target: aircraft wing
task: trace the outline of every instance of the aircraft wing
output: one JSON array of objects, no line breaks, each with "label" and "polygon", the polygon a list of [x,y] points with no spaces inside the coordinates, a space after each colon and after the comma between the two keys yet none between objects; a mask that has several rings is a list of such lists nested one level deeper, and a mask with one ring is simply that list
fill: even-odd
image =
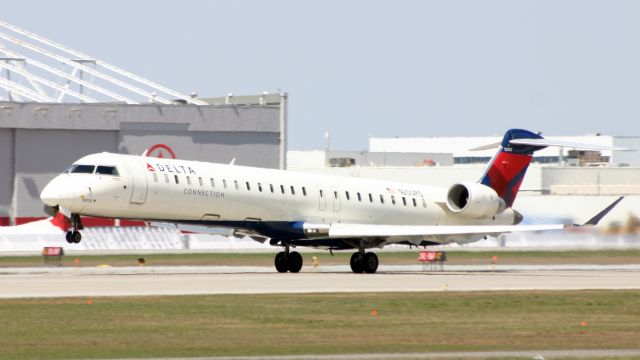
[{"label": "aircraft wing", "polygon": [[[368,248],[378,246],[383,242],[387,244],[397,243],[419,245],[427,243],[428,244],[466,243],[478,240],[486,236],[497,236],[504,233],[561,230],[565,228],[564,224],[541,225],[474,225],[444,226],[380,225],[335,223],[330,225],[328,232],[318,231],[318,239],[324,238],[323,243],[329,244],[333,241],[350,245],[352,247],[357,247],[357,241],[364,241]],[[312,224],[305,224],[307,228],[312,228]]]},{"label": "aircraft wing", "polygon": [[504,233],[557,230],[561,230],[565,228],[564,224],[541,225],[476,225],[468,226],[464,225],[458,226],[423,226],[389,225],[355,224],[333,223],[329,230],[329,238],[338,238],[389,237],[421,237],[440,236],[473,235],[477,234],[484,235],[495,235]]}]

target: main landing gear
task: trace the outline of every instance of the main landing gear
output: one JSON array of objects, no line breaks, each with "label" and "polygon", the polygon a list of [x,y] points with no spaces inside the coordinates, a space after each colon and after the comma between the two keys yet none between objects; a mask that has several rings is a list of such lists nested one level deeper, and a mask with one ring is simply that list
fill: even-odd
[{"label": "main landing gear", "polygon": [[301,270],[303,263],[303,259],[301,255],[297,251],[289,252],[289,246],[285,246],[285,251],[276,254],[275,259],[275,265],[277,272],[284,273],[288,271],[292,273],[297,273]]},{"label": "main landing gear", "polygon": [[371,252],[364,253],[366,251],[362,250],[355,253],[351,256],[350,264],[351,268],[354,273],[364,273],[362,272],[371,273],[376,273],[379,263],[378,257],[375,253]]},{"label": "main landing gear", "polygon": [[79,214],[72,214],[71,219],[72,229],[66,233],[66,241],[71,244],[74,243],[80,243],[82,236],[79,230],[83,230],[83,226]]}]

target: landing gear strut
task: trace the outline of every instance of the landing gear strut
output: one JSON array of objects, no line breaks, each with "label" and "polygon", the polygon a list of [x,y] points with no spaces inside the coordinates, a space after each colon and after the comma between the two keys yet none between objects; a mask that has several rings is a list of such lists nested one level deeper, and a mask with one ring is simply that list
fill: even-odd
[{"label": "landing gear strut", "polygon": [[354,253],[351,258],[350,263],[351,268],[354,273],[364,273],[362,272],[371,273],[376,273],[379,263],[378,257],[375,253],[371,252],[365,253],[363,249],[361,251]]},{"label": "landing gear strut", "polygon": [[66,233],[66,241],[71,244],[72,243],[80,243],[82,236],[79,230],[83,230],[83,226],[79,215],[77,214],[72,214],[71,217],[72,229]]},{"label": "landing gear strut", "polygon": [[275,257],[275,265],[277,272],[284,273],[288,271],[292,273],[297,273],[301,270],[303,263],[303,259],[299,252],[294,251],[289,253],[289,246],[285,246],[285,251],[277,253]]}]

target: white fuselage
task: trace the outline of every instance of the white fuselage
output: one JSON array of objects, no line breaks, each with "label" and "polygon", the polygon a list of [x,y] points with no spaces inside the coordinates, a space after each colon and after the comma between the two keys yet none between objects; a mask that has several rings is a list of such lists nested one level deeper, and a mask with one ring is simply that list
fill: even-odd
[{"label": "white fuselage", "polygon": [[40,196],[50,206],[61,206],[76,214],[103,217],[149,220],[165,220],[240,221],[244,220],[322,223],[349,223],[407,225],[505,225],[514,223],[514,211],[510,209],[489,218],[470,218],[451,212],[444,203],[447,189],[414,184],[356,178],[327,176],[261,168],[106,153],[87,155],[75,164],[117,167],[117,175],[92,173],[63,173],[50,182]]}]

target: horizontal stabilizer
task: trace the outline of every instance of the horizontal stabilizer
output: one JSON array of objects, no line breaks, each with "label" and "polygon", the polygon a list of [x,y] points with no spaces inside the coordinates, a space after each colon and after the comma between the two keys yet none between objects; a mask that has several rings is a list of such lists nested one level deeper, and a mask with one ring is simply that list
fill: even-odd
[{"label": "horizontal stabilizer", "polygon": [[[622,147],[616,147],[601,145],[570,142],[559,140],[545,139],[547,138],[536,139],[524,138],[522,139],[515,139],[509,140],[509,144],[520,145],[524,145],[544,147],[552,146],[557,147],[563,147],[587,150],[598,150],[621,151],[634,151],[636,150]],[[498,148],[501,144],[501,142],[497,142],[469,149],[471,151],[480,151]]]},{"label": "horizontal stabilizer", "polygon": [[509,141],[510,144],[524,145],[539,146],[547,146],[564,147],[580,149],[589,150],[608,150],[625,151],[629,151],[630,149],[619,147],[615,147],[600,145],[569,142],[559,140],[545,139],[547,138],[538,139],[534,139],[524,138],[522,139],[514,139]]},{"label": "horizontal stabilizer", "polygon": [[470,149],[470,151],[480,151],[493,149],[498,148],[501,144],[501,142],[496,142],[494,143],[485,145]]}]

